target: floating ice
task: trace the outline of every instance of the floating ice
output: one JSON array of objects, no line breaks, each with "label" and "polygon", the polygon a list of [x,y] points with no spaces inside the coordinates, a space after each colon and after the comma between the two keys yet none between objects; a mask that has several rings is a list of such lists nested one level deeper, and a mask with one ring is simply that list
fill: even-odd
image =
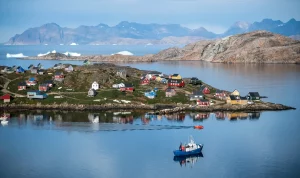
[{"label": "floating ice", "polygon": [[65,54],[67,56],[81,56],[81,54],[80,53],[70,52],[66,52],[62,54]]},{"label": "floating ice", "polygon": [[[134,54],[128,51],[121,51],[117,53],[114,54],[125,55],[134,55]],[[113,53],[112,55],[114,55]]]},{"label": "floating ice", "polygon": [[73,43],[69,44],[72,45],[77,45],[79,44]]},{"label": "floating ice", "polygon": [[52,50],[54,51],[51,51],[51,53],[56,53],[56,50]]},{"label": "floating ice", "polygon": [[44,53],[40,53],[36,56],[40,57],[43,56],[50,54],[50,52],[45,53],[43,54]]},{"label": "floating ice", "polygon": [[24,53],[13,54],[7,53],[6,56],[8,58],[20,58],[29,57],[22,54]]}]

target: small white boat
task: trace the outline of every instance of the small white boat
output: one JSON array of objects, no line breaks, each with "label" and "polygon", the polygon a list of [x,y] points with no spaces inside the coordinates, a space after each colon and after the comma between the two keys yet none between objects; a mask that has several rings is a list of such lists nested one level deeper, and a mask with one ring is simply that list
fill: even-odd
[{"label": "small white boat", "polygon": [[6,120],[2,120],[1,123],[3,125],[7,125],[8,123],[8,121]]}]

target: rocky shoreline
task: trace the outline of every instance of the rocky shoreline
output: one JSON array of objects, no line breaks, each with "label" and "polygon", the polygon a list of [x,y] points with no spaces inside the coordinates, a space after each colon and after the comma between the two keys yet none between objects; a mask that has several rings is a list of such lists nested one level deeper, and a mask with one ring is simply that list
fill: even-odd
[{"label": "rocky shoreline", "polygon": [[292,107],[280,104],[276,104],[267,102],[259,103],[249,105],[231,105],[227,104],[223,105],[214,105],[206,107],[201,107],[182,104],[174,105],[165,105],[161,104],[149,105],[120,104],[114,104],[92,105],[86,105],[66,104],[54,105],[56,104],[47,105],[35,104],[37,105],[23,104],[0,104],[0,108],[4,110],[37,110],[35,109],[44,110],[57,110],[80,111],[86,111],[91,110],[98,111],[121,110],[141,110],[150,111],[156,114],[164,114],[175,113],[184,111],[207,112],[243,112],[266,111],[272,111],[293,110],[297,109]]}]

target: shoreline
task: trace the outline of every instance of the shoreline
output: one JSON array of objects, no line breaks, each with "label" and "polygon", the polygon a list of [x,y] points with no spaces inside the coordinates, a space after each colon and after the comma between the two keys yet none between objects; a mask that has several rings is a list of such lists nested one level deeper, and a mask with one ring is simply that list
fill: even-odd
[{"label": "shoreline", "polygon": [[279,104],[265,102],[263,103],[248,105],[227,105],[229,104],[221,105],[214,105],[206,107],[199,107],[191,106],[186,104],[178,105],[155,104],[151,105],[145,105],[123,104],[107,104],[99,105],[67,104],[55,105],[51,104],[45,105],[35,104],[37,105],[29,104],[1,104],[0,108],[4,110],[37,110],[35,109],[42,110],[55,110],[78,111],[102,111],[121,110],[125,111],[129,110],[133,111],[137,110],[150,111],[157,114],[164,114],[181,112],[185,111],[206,112],[246,112],[269,111],[275,111],[292,110],[296,110],[296,108]]}]

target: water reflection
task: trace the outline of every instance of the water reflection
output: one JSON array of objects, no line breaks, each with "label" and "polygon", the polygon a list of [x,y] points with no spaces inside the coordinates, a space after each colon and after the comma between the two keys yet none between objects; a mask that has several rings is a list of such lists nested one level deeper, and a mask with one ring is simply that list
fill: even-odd
[{"label": "water reflection", "polygon": [[201,160],[201,157],[203,157],[202,151],[201,153],[193,155],[185,156],[174,156],[173,160],[176,162],[179,162],[179,165],[182,167],[192,167],[197,163],[200,158]]},{"label": "water reflection", "polygon": [[248,120],[256,120],[260,118],[261,112],[255,112],[248,113],[242,112],[232,112],[198,113],[194,112],[188,113],[177,113],[165,115],[157,115],[149,113],[135,112],[85,112],[73,112],[43,111],[32,111],[28,112],[15,112],[10,114],[8,126],[13,126],[24,127],[31,126],[35,128],[58,129],[70,128],[75,130],[79,128],[82,129],[95,131],[96,130],[104,131],[117,130],[134,130],[157,129],[175,129],[191,128],[194,126],[193,122],[205,122],[205,120],[210,119],[221,121],[230,120],[228,121]]}]

